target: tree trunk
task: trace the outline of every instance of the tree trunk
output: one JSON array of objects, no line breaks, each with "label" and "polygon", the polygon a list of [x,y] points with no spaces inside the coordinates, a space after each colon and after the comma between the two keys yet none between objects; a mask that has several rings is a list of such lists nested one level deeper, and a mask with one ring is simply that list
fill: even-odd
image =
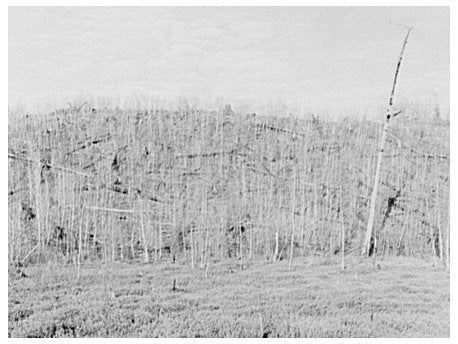
[{"label": "tree trunk", "polygon": [[375,216],[376,201],[377,199],[380,175],[383,154],[387,132],[391,119],[400,113],[393,113],[393,102],[396,86],[404,51],[412,28],[409,28],[404,41],[397,64],[391,93],[389,101],[387,115],[383,128],[382,135],[379,146],[376,170],[375,175],[371,199],[370,209],[364,244],[362,250],[362,255],[365,255],[369,253],[370,242],[373,235],[373,228]]}]

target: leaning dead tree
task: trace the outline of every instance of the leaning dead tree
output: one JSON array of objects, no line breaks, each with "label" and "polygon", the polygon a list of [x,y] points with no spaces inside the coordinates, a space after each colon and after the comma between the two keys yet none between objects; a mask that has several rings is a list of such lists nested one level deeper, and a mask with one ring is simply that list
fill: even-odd
[{"label": "leaning dead tree", "polygon": [[408,39],[413,28],[408,26],[408,30],[404,40],[396,68],[394,76],[393,84],[389,100],[386,118],[384,124],[382,134],[378,151],[378,155],[375,175],[373,188],[371,198],[370,209],[364,244],[362,250],[362,255],[368,255],[370,251],[371,243],[374,239],[373,227],[375,218],[375,210],[378,191],[382,160],[388,128],[390,123],[393,118],[400,114],[400,111],[396,112],[393,111],[393,102],[396,86],[401,64]]}]

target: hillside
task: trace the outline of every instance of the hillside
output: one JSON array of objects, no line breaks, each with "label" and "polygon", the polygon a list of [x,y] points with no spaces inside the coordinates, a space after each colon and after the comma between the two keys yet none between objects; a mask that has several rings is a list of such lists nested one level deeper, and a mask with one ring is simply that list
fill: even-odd
[{"label": "hillside", "polygon": [[[132,260],[155,261],[162,259],[187,261],[193,266],[205,267],[216,259],[238,259],[241,264],[257,256],[273,261],[301,256],[341,254],[344,241],[344,254],[359,254],[365,232],[381,125],[373,122],[346,119],[338,122],[327,122],[315,117],[305,119],[268,117],[261,114],[238,114],[227,107],[218,111],[206,111],[192,108],[139,110],[83,106],[42,115],[8,114],[9,261],[20,265],[41,261],[71,262]],[[375,245],[377,255],[427,256],[447,261],[449,246],[449,126],[441,123],[425,123],[400,117],[390,129],[382,170],[382,180],[377,207]]]}]

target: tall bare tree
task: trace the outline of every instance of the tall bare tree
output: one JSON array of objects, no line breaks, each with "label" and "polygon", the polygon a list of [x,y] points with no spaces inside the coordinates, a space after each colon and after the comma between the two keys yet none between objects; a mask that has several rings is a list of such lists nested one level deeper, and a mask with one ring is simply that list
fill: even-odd
[{"label": "tall bare tree", "polygon": [[408,31],[405,37],[396,67],[393,83],[388,106],[386,118],[384,124],[378,151],[378,155],[373,187],[371,199],[369,216],[364,243],[362,250],[362,255],[369,254],[369,250],[373,236],[373,228],[375,217],[375,210],[379,184],[382,160],[388,128],[392,118],[396,117],[401,112],[393,112],[393,103],[396,86],[401,64],[408,39],[412,30],[412,27],[408,27]]}]

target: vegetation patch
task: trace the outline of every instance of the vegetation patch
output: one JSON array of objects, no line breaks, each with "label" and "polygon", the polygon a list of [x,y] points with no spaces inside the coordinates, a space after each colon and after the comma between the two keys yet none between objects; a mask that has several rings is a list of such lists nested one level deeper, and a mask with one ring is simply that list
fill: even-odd
[{"label": "vegetation patch", "polygon": [[[166,262],[152,265],[115,263],[104,266],[88,265],[83,268],[84,284],[77,280],[78,270],[71,266],[54,266],[61,281],[52,288],[46,286],[56,277],[41,273],[49,271],[48,266],[35,266],[24,269],[30,278],[9,280],[9,337],[265,337],[448,337],[450,333],[449,273],[444,269],[439,269],[422,260],[403,258],[389,258],[380,261],[384,270],[354,277],[356,271],[374,269],[370,261],[349,258],[347,269],[342,273],[337,259],[331,264],[310,266],[305,258],[298,260],[293,271],[288,272],[288,263],[254,263],[248,270],[228,272],[225,264],[216,263],[210,268],[217,273],[206,275],[205,270],[193,269],[187,264],[173,269],[164,269]],[[403,276],[405,270],[411,271],[422,284],[422,288],[410,286]],[[384,280],[387,275],[397,288],[390,287],[391,292],[387,293]],[[184,288],[190,292],[173,291],[173,280],[178,288]],[[328,269],[325,280],[320,277],[322,269]],[[133,283],[141,275],[141,283]]]}]

